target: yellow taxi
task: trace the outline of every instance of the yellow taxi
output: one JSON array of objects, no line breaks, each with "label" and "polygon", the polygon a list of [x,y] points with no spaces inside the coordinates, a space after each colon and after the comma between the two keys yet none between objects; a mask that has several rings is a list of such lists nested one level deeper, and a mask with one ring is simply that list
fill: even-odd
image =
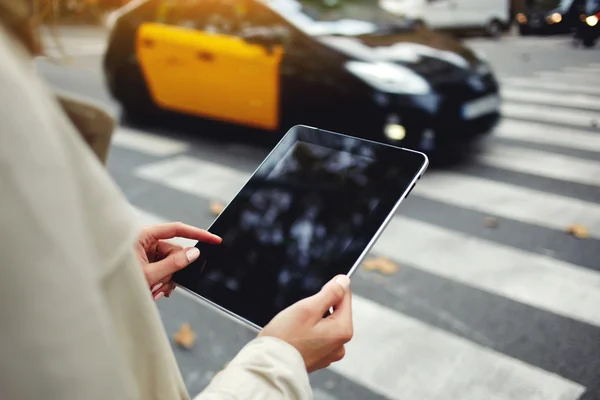
[{"label": "yellow taxi", "polygon": [[104,63],[106,80],[111,93],[122,105],[126,116],[132,121],[145,122],[164,111],[182,113],[257,129],[279,135],[293,125],[302,124],[430,152],[455,144],[462,145],[491,130],[499,119],[500,100],[497,80],[485,58],[452,38],[418,27],[412,22],[386,12],[373,0],[134,0],[112,15],[112,28]]}]

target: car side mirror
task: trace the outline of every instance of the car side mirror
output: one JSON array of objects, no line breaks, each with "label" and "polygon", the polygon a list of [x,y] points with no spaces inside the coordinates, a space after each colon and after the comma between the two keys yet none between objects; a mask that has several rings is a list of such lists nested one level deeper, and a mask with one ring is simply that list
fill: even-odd
[{"label": "car side mirror", "polygon": [[257,27],[247,28],[242,31],[241,37],[246,43],[259,45],[265,48],[270,55],[273,51],[275,46],[281,45],[285,46],[290,36],[288,29],[284,27],[275,26],[277,27]]}]

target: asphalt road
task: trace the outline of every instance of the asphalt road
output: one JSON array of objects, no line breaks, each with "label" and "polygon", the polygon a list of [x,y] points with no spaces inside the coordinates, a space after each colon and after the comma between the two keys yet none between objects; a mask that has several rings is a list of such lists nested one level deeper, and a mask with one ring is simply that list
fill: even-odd
[{"label": "asphalt road", "polygon": [[[317,399],[371,400],[384,398],[409,400],[442,399],[555,400],[600,399],[600,128],[600,50],[574,49],[568,37],[510,37],[499,40],[470,39],[466,42],[486,54],[503,83],[505,123],[489,138],[475,159],[457,166],[433,169],[420,182],[372,252],[399,262],[400,270],[391,276],[362,270],[354,277],[356,334],[345,361],[311,377]],[[184,123],[140,130],[118,129],[109,161],[109,171],[132,203],[141,210],[142,221],[180,220],[205,227],[214,219],[208,208],[212,199],[228,200],[237,186],[266,155],[270,147],[237,135],[209,132],[203,126]],[[167,330],[171,336],[184,321],[190,323],[199,336],[192,350],[174,349],[190,393],[197,394],[254,334],[178,291],[173,298],[157,302]],[[119,108],[105,90],[100,65],[104,34],[92,28],[66,28],[60,31],[60,42],[72,59],[64,64],[47,59],[38,60],[39,71],[53,87],[91,97],[119,114]],[[570,224],[583,224],[591,237],[579,240],[564,232]],[[486,217],[498,218],[496,228],[486,227]],[[49,54],[55,54],[56,46],[49,42]]]}]

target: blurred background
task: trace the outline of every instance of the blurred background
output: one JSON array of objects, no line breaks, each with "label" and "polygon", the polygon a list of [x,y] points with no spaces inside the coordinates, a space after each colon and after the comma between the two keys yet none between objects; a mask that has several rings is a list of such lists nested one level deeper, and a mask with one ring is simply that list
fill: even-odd
[{"label": "blurred background", "polygon": [[[107,167],[146,224],[174,219],[207,228],[284,133],[294,124],[304,124],[428,152],[433,164],[402,206],[353,279],[356,334],[343,361],[311,377],[317,400],[434,399],[600,400],[600,50],[596,44],[600,29],[600,0],[32,0],[32,7],[41,20],[45,55],[35,60],[40,73],[55,90],[87,97],[110,110],[118,121]],[[185,323],[198,335],[191,348],[173,344],[189,391],[196,395],[254,334],[177,290],[171,299],[157,302],[167,330],[172,337]]]}]

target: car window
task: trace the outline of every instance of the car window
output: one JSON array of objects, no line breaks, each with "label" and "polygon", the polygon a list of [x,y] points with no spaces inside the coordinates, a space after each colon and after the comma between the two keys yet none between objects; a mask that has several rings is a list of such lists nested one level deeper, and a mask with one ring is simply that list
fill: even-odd
[{"label": "car window", "polygon": [[585,10],[586,14],[592,14],[596,12],[600,9],[600,0],[587,0],[585,7]]},{"label": "car window", "polygon": [[229,34],[236,30],[235,21],[234,9],[220,0],[163,0],[163,6],[164,22],[168,24],[198,30],[215,33]]},{"label": "car window", "polygon": [[285,20],[270,8],[259,2],[253,1],[248,1],[247,15],[245,19],[245,26],[260,27],[272,27],[276,26],[287,25]]},{"label": "car window", "polygon": [[334,2],[326,0],[271,0],[268,6],[285,18],[298,29],[314,36],[339,34],[346,35],[372,34],[377,32],[402,31],[412,30],[411,26],[406,19],[392,14],[382,9],[377,1],[371,0],[346,0],[342,2]]}]

